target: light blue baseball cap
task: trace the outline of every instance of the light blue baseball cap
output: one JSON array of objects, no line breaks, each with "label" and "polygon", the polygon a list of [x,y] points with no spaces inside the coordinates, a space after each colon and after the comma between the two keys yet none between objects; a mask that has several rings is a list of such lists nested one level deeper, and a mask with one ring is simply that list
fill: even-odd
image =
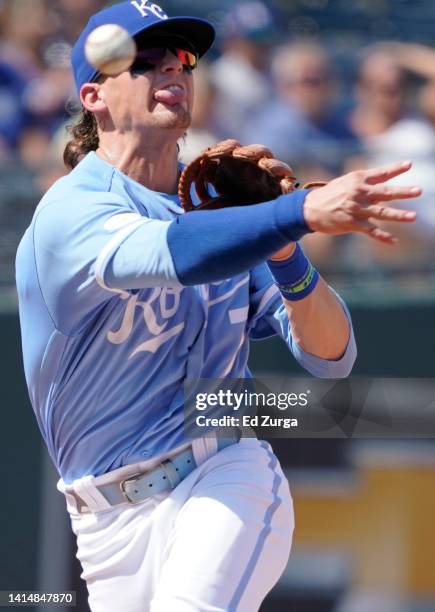
[{"label": "light blue baseball cap", "polygon": [[92,82],[98,75],[98,71],[87,61],[84,49],[87,38],[94,29],[104,24],[116,24],[123,27],[132,37],[137,37],[140,33],[142,41],[145,32],[152,34],[156,30],[175,36],[181,36],[192,45],[200,57],[206,53],[213,43],[215,38],[215,30],[211,23],[202,19],[186,16],[168,17],[161,7],[147,0],[132,0],[118,3],[100,11],[91,17],[72,50],[71,61],[76,86],[79,93],[82,84]]}]

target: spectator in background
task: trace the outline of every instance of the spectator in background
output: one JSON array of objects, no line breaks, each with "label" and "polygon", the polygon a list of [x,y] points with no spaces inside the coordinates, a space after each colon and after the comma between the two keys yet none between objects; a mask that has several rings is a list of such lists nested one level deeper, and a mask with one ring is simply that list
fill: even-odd
[{"label": "spectator in background", "polygon": [[243,138],[245,124],[248,119],[271,99],[271,86],[269,72],[269,64],[270,46],[274,41],[276,30],[272,15],[266,5],[259,1],[250,1],[236,6],[227,16],[222,29],[223,43],[222,56],[211,65],[210,76],[216,91],[215,122],[220,138]]},{"label": "spectator in background", "polygon": [[[325,49],[318,44],[307,40],[301,40],[278,48],[272,62],[272,73],[277,95],[273,101],[266,104],[253,116],[245,129],[242,142],[262,142],[273,150],[274,155],[290,164],[302,182],[317,180],[327,181],[348,169],[352,157],[360,153],[358,140],[337,108],[336,98],[337,86],[330,59]],[[340,237],[332,240],[330,236],[316,234],[303,237],[304,249],[315,264],[321,270],[325,264],[333,265],[341,256],[342,249],[347,237]]]},{"label": "spectator in background", "polygon": [[62,27],[61,31],[64,38],[69,44],[73,44],[80,34],[83,28],[90,16],[108,4],[108,0],[58,0],[53,4],[53,10],[56,14]]},{"label": "spectator in background", "polygon": [[323,179],[327,180],[343,171],[346,157],[358,151],[358,141],[342,114],[336,107],[336,82],[332,71],[330,59],[325,49],[316,43],[309,41],[300,41],[283,46],[277,52],[271,65],[278,98],[274,102],[263,107],[252,119],[245,132],[244,140],[263,142],[273,150],[275,155],[294,165],[304,180]]},{"label": "spectator in background", "polygon": [[420,110],[433,127],[435,127],[435,49],[427,46],[418,44],[396,43],[391,43],[387,46],[393,54],[398,64],[404,69],[413,74],[425,80],[425,81],[418,94],[417,103]]},{"label": "spectator in background", "polygon": [[401,159],[409,159],[413,161],[413,167],[404,180],[399,178],[392,181],[398,184],[418,182],[423,188],[423,194],[417,202],[418,220],[408,232],[397,231],[401,244],[401,249],[395,249],[394,255],[381,247],[369,248],[362,240],[358,245],[352,240],[356,247],[355,256],[359,259],[365,247],[364,258],[394,266],[425,259],[428,248],[433,247],[435,224],[435,185],[432,178],[435,172],[435,128],[421,113],[411,112],[408,108],[408,82],[405,70],[405,62],[401,63],[400,45],[392,44],[379,44],[365,51],[360,65],[358,80],[355,90],[356,106],[350,117],[351,125],[363,143],[367,166],[388,164]]},{"label": "spectator in background", "polygon": [[0,57],[27,82],[38,75],[45,67],[43,56],[44,42],[57,27],[57,23],[52,14],[48,9],[44,0],[14,0],[1,4],[1,28]]},{"label": "spectator in background", "polygon": [[61,52],[53,64],[48,66],[39,76],[31,81],[27,86],[23,96],[24,105],[30,118],[30,124],[21,136],[20,145],[20,152],[23,162],[31,168],[38,168],[44,156],[52,136],[65,120],[67,115],[65,109],[67,102],[72,94],[72,80],[70,72],[66,64],[66,56]]},{"label": "spectator in background", "polygon": [[51,139],[67,117],[65,107],[74,90],[71,75],[69,61],[72,42],[76,39],[90,15],[106,4],[106,0],[59,0],[55,3],[48,0],[12,0],[3,4],[1,8],[0,75],[0,152],[5,149],[9,154],[17,153],[26,166],[39,173],[46,164],[44,160]]},{"label": "spectator in background", "polygon": [[0,59],[0,159],[9,155],[16,150],[21,136],[28,122],[28,116],[23,104],[22,99],[23,94],[26,84],[23,78],[9,65]]},{"label": "spectator in background", "polygon": [[22,136],[31,123],[31,115],[25,101],[27,87],[32,80],[38,76],[43,67],[40,49],[42,42],[50,31],[51,27],[44,4],[40,1],[19,0],[12,2],[6,2],[1,5],[1,14],[0,26],[1,30],[0,49],[0,141],[4,152],[10,155],[18,150]]},{"label": "spectator in background", "polygon": [[[57,33],[61,30],[62,25],[49,4],[43,0],[15,0],[4,5],[2,17],[2,41],[0,45],[0,66],[3,74],[9,73],[9,82],[0,94],[4,105],[6,100],[5,89],[9,89],[9,95],[14,95],[15,105],[14,111],[10,111],[12,121],[4,121],[2,136],[8,130],[8,140],[10,152],[16,150],[25,164],[31,168],[37,168],[43,158],[51,136],[65,118],[65,104],[72,91],[72,83],[69,65],[69,54],[70,48],[58,43]],[[10,83],[14,84],[13,90],[8,87]]]},{"label": "spectator in background", "polygon": [[393,126],[397,127],[400,121],[406,117],[405,101],[406,87],[405,75],[387,46],[377,45],[364,53],[360,64],[358,78],[355,90],[356,105],[350,116],[350,122],[353,129],[365,143],[368,146],[374,145],[377,137],[382,141],[385,135]]}]

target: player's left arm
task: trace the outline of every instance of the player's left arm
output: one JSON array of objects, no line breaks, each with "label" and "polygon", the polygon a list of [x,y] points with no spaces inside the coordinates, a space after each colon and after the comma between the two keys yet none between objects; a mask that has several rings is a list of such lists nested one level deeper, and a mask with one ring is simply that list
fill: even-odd
[{"label": "player's left arm", "polygon": [[262,264],[251,270],[249,333],[250,339],[259,340],[278,335],[284,340],[298,363],[313,376],[324,378],[343,378],[349,375],[355,362],[357,351],[350,314],[344,301],[319,277],[314,289],[306,296],[299,300],[290,301],[283,298],[266,264]]},{"label": "player's left arm", "polygon": [[[335,292],[331,289],[319,274],[317,278],[314,288],[301,299],[289,300],[281,296],[292,332],[293,340],[306,352],[326,360],[340,360],[344,354],[349,343],[351,332],[351,323],[342,303]],[[284,262],[294,254],[296,245],[292,244],[282,250],[271,259],[271,266],[275,262]],[[297,293],[292,294],[297,298]]]}]

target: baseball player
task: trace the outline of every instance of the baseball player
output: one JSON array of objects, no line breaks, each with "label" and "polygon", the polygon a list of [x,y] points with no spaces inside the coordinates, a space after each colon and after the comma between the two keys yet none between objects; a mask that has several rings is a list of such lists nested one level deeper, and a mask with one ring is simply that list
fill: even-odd
[{"label": "baseball player", "polygon": [[[213,42],[214,30],[208,22],[190,17],[167,17],[161,8],[144,0],[119,3],[94,15],[73,49],[72,66],[84,114],[64,154],[72,171],[53,185],[42,199],[19,246],[16,265],[25,373],[38,425],[60,475],[59,488],[65,495],[93,612],[131,612],[256,611],[287,564],[292,539],[293,511],[288,485],[270,445],[255,438],[241,439],[238,430],[223,437],[211,436],[186,439],[183,428],[183,379],[250,377],[247,365],[249,340],[280,334],[299,363],[314,376],[339,378],[349,375],[357,352],[347,307],[319,276],[297,242],[306,232],[317,231],[333,234],[356,231],[389,243],[395,239],[368,220],[414,221],[415,213],[392,208],[384,201],[416,197],[418,188],[385,186],[385,181],[409,169],[410,163],[349,174],[313,191],[304,190],[256,205],[186,213],[179,207],[177,142],[189,126],[193,95],[192,70]],[[113,77],[100,76],[84,57],[84,43],[90,31],[102,24],[119,24],[135,37],[139,51],[131,68]]]}]

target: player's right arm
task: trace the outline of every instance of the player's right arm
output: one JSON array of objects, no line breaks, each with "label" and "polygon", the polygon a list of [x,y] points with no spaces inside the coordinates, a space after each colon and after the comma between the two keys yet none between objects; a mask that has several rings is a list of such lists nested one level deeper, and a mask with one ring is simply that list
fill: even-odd
[{"label": "player's right arm", "polygon": [[368,218],[408,221],[415,219],[415,213],[377,204],[383,200],[417,196],[419,191],[412,188],[386,186],[377,184],[405,171],[407,167],[397,163],[392,169],[351,173],[313,192],[299,191],[262,204],[211,211],[196,211],[182,215],[171,221],[151,219],[140,215],[115,194],[95,191],[70,193],[66,201],[48,203],[37,213],[33,227],[36,267],[42,283],[41,292],[57,328],[65,333],[74,333],[92,319],[100,304],[123,291],[159,286],[187,286],[221,280],[251,269],[268,258],[286,244],[313,230],[329,233],[356,231],[368,233],[376,239],[385,239],[385,232],[372,230]]},{"label": "player's right arm", "polygon": [[[397,209],[385,203],[398,199],[417,197],[421,192],[420,188],[385,185],[384,182],[410,169],[410,163],[398,163],[389,167],[353,172],[332,181],[324,187],[311,191],[301,190],[265,203],[210,211],[195,211],[181,216],[168,224],[166,236],[167,247],[175,274],[174,280],[185,286],[218,281],[238,274],[254,267],[291,242],[299,239],[308,232],[317,231],[328,234],[340,234],[348,232],[360,232],[382,242],[394,242],[394,237],[373,224],[372,220],[404,222],[415,221],[416,212]],[[126,274],[130,257],[126,252],[130,245],[126,242],[114,256],[107,269],[108,283],[116,286],[135,275],[137,259],[131,261],[131,270]],[[144,227],[135,238],[140,253],[142,233],[146,234],[148,228]],[[147,275],[145,270],[135,278],[135,282],[146,282]]]}]

